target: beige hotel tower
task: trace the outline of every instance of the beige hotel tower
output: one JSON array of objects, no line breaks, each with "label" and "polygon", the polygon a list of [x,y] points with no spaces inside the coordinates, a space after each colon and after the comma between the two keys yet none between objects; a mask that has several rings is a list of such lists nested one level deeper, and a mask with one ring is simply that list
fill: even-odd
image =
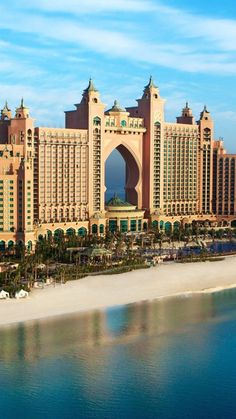
[{"label": "beige hotel tower", "polygon": [[[161,97],[158,88],[151,78],[136,106],[122,109],[116,100],[111,109],[107,110],[92,80],[84,91],[80,103],[75,105],[75,110],[65,112],[65,129],[36,127],[23,100],[13,116],[7,102],[1,112],[0,129],[0,250],[21,240],[30,250],[40,236],[55,235],[59,233],[83,235],[88,234],[105,234],[106,230],[138,233],[152,226],[163,230],[193,224],[217,226],[234,224],[236,219],[235,162],[236,156],[226,154],[221,141],[214,141],[214,125],[211,115],[205,107],[200,116],[200,120],[196,122],[187,103],[176,123],[165,122],[164,101]],[[105,162],[115,148],[120,152],[126,162],[126,200],[123,201],[116,196],[105,205]]]}]

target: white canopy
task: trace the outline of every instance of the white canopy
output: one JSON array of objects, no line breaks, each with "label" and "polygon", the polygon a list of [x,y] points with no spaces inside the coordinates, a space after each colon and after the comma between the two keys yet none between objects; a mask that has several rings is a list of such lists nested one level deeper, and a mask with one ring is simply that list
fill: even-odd
[{"label": "white canopy", "polygon": [[1,290],[0,295],[0,299],[5,299],[9,298],[9,293],[3,290]]},{"label": "white canopy", "polygon": [[21,290],[15,293],[15,298],[20,299],[20,298],[24,298],[28,297],[29,293],[26,291],[22,289]]}]

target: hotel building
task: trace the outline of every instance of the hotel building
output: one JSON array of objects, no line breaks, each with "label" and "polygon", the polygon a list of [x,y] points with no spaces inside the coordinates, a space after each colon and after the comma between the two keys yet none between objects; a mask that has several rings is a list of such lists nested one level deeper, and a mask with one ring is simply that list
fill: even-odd
[{"label": "hotel building", "polygon": [[214,142],[213,153],[213,210],[217,215],[218,222],[221,219],[225,225],[227,220],[231,220],[231,226],[236,227],[236,182],[235,183],[236,175],[236,154],[227,154],[224,148],[222,139]]},{"label": "hotel building", "polygon": [[[215,226],[233,223],[236,218],[235,193],[235,156],[225,154],[222,142],[214,140],[214,124],[210,113],[205,106],[197,123],[187,103],[175,123],[165,122],[164,103],[158,88],[151,78],[136,106],[122,109],[116,100],[108,111],[91,79],[80,100],[73,110],[65,112],[65,129],[36,127],[22,100],[13,117],[7,103],[1,112],[0,129],[0,246],[7,246],[20,240],[31,248],[39,236],[63,232],[67,234],[105,234],[106,230],[114,231],[119,228],[122,232],[139,232],[152,225],[161,229],[168,229],[195,223]],[[126,203],[115,197],[106,207],[104,199],[106,189],[105,182],[105,162],[115,148],[119,151],[126,163],[126,183],[125,187]]]},{"label": "hotel building", "polygon": [[34,162],[34,122],[29,116],[29,110],[24,106],[23,99],[20,106],[17,110],[13,118],[6,102],[1,114],[0,127],[0,244],[1,248],[6,246],[11,247],[18,241],[26,242],[30,249],[35,241],[34,219],[33,208],[34,178],[33,174]]}]

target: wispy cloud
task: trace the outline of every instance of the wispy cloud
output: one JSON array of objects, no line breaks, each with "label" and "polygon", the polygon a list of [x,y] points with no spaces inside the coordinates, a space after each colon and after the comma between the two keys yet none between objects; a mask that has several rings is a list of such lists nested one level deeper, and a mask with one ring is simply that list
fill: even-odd
[{"label": "wispy cloud", "polygon": [[[117,97],[124,105],[131,104],[132,98],[137,96],[142,88],[143,79],[152,72],[158,74],[161,79],[160,87],[167,97],[167,113],[172,119],[178,114],[186,99],[192,100],[193,109],[197,116],[202,106],[201,99],[204,103],[209,95],[213,94],[222,109],[215,109],[227,121],[234,120],[235,111],[232,83],[228,91],[228,96],[232,96],[233,109],[229,109],[228,103],[222,104],[218,87],[212,80],[218,80],[224,76],[224,80],[234,80],[236,73],[236,19],[213,17],[214,9],[207,15],[207,9],[200,6],[198,13],[192,11],[190,2],[187,11],[184,6],[174,7],[168,5],[168,0],[66,0],[20,0],[11,0],[11,6],[1,1],[0,10],[0,99],[7,97],[14,103],[24,94],[32,109],[32,113],[40,123],[61,125],[63,121],[63,110],[78,100],[89,76],[95,76],[105,102],[110,105],[113,98]],[[173,89],[167,87],[170,77],[174,79]]]},{"label": "wispy cloud", "polygon": [[[212,53],[200,49],[196,50],[196,45],[192,46],[188,43],[174,42],[166,42],[150,41],[142,38],[142,31],[134,37],[133,34],[117,31],[110,29],[101,29],[96,26],[93,20],[90,25],[84,25],[68,18],[44,16],[31,13],[30,19],[23,13],[19,12],[13,16],[9,15],[4,6],[0,6],[0,10],[2,18],[2,26],[11,30],[15,30],[15,20],[20,21],[21,25],[16,29],[20,32],[34,34],[34,35],[73,45],[77,45],[81,48],[87,48],[94,52],[127,60],[134,60],[138,62],[145,62],[188,72],[204,72],[219,73],[223,71],[229,74],[236,74],[236,62],[235,57],[230,55],[224,50],[217,49]],[[177,25],[177,31],[179,27],[187,29],[191,24],[191,19],[183,15],[179,16],[175,9],[171,9],[170,17],[175,17]],[[191,37],[196,36],[196,28],[198,25],[198,32],[202,35],[204,27],[208,28],[208,32],[210,32],[210,28],[202,22],[199,30],[198,21],[191,25]],[[220,42],[223,44],[223,37]]]},{"label": "wispy cloud", "polygon": [[[19,7],[29,11],[58,13],[59,12],[73,15],[90,14],[124,12],[132,12],[132,14],[148,12],[159,21],[163,19],[167,28],[171,26],[171,31],[179,33],[185,39],[191,39],[195,38],[200,39],[204,38],[206,42],[214,42],[221,48],[228,51],[236,51],[236,21],[232,19],[222,19],[209,17],[209,16],[193,14],[182,9],[168,6],[160,1],[148,0],[119,0],[118,2],[107,0],[69,0],[66,2],[63,0],[34,0],[34,2],[28,2],[28,0],[22,0]],[[92,24],[97,24],[93,19]],[[128,17],[132,19],[132,15]],[[200,48],[204,48],[203,44]]]},{"label": "wispy cloud", "polygon": [[204,39],[206,44],[198,46],[204,50],[207,44],[217,47],[225,51],[236,51],[236,20],[232,19],[213,18],[209,16],[203,15],[192,14],[181,9],[171,7],[163,6],[160,3],[156,8],[159,12],[158,17],[162,19],[168,18],[169,25],[173,25],[173,31],[178,33],[182,36],[183,40],[189,39],[191,40],[195,39],[199,40]]},{"label": "wispy cloud", "polygon": [[69,0],[66,2],[63,0],[35,0],[32,2],[28,2],[28,0],[21,0],[20,5],[21,9],[23,7],[29,10],[41,10],[49,12],[59,12],[77,14],[94,14],[99,13],[122,12],[133,12],[131,13],[150,12],[156,8],[152,1],[144,0],[121,0],[117,1],[103,0]]}]

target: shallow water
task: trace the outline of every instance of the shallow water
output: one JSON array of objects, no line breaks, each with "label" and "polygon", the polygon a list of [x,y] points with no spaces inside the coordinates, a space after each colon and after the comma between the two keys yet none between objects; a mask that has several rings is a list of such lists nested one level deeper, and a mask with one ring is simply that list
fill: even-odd
[{"label": "shallow water", "polygon": [[231,290],[211,295],[199,295],[189,298],[179,298],[125,306],[103,312],[96,312],[46,321],[36,321],[26,324],[0,329],[0,418],[57,418],[166,418],[236,418],[236,290]]}]

